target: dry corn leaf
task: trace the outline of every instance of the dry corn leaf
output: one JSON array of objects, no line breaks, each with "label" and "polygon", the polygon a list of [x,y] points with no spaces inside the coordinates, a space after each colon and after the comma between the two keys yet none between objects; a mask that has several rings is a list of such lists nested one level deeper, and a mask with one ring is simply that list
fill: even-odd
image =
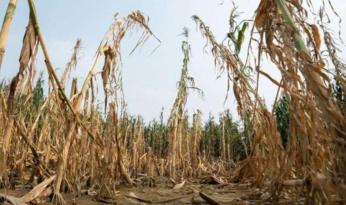
[{"label": "dry corn leaf", "polygon": [[311,24],[313,25],[310,25],[314,41],[315,44],[318,51],[320,50],[321,42],[321,38],[319,32],[318,26],[315,24]]},{"label": "dry corn leaf", "polygon": [[266,7],[267,1],[261,1],[259,6],[256,12],[257,12],[255,19],[255,25],[257,29],[258,29],[262,28],[266,17]]},{"label": "dry corn leaf", "polygon": [[28,193],[24,195],[21,199],[26,203],[28,203],[40,196],[53,181],[55,180],[56,176],[57,175],[53,175],[42,182],[36,186]]},{"label": "dry corn leaf", "polygon": [[[1,197],[4,202],[4,204],[6,204],[10,203],[12,205],[27,205],[27,203],[26,203],[20,198],[19,198],[5,194],[0,193],[0,198],[1,200]],[[9,203],[6,203],[7,202]]]},{"label": "dry corn leaf", "polygon": [[35,48],[38,42],[38,38],[35,32],[35,30],[30,20],[29,22],[23,39],[23,44],[21,52],[19,62],[20,60],[20,68],[23,69],[27,66],[28,66],[30,60],[33,56]]},{"label": "dry corn leaf", "polygon": [[220,203],[219,203],[211,197],[208,195],[202,192],[199,192],[200,197],[205,200],[208,204],[213,205],[220,205]]},{"label": "dry corn leaf", "polygon": [[184,186],[186,181],[184,179],[184,181],[180,183],[175,185],[173,188],[174,189],[180,189]]}]

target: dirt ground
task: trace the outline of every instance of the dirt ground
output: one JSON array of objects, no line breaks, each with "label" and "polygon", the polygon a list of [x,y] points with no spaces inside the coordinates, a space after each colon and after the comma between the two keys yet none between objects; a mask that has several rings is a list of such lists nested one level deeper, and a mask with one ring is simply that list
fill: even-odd
[{"label": "dirt ground", "polygon": [[[167,185],[157,185],[154,187],[130,187],[122,186],[118,187],[115,196],[102,196],[102,193],[97,193],[91,190],[89,190],[80,196],[78,197],[71,194],[65,194],[63,195],[67,202],[67,204],[76,205],[94,205],[117,204],[121,205],[154,204],[169,204],[173,205],[194,204],[214,204],[246,205],[249,204],[273,204],[269,199],[270,195],[267,193],[255,188],[251,187],[247,184],[198,184],[186,182],[183,186],[176,185],[175,187]],[[283,196],[276,204],[303,204],[302,200],[294,200],[287,196]],[[17,197],[24,195],[25,191],[15,190],[17,191],[5,190],[1,190],[1,193]],[[47,198],[43,199],[38,199],[32,204],[45,205],[49,205],[52,203],[46,202]]]}]

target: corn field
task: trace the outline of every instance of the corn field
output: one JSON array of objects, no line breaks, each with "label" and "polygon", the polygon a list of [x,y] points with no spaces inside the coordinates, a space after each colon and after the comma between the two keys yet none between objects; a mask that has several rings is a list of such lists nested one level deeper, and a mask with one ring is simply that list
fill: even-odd
[{"label": "corn field", "polygon": [[[127,112],[123,84],[123,67],[120,49],[124,37],[131,32],[141,33],[133,52],[150,38],[160,43],[159,38],[151,28],[147,18],[141,11],[134,11],[123,17],[117,17],[106,32],[97,49],[95,56],[81,87],[78,87],[77,79],[70,79],[70,74],[77,65],[83,42],[78,39],[61,77],[57,75],[39,23],[40,11],[36,11],[34,0],[27,0],[30,13],[19,58],[19,68],[11,80],[0,83],[0,203],[17,205],[30,204],[76,204],[68,195],[78,198],[85,195],[103,199],[103,203],[118,204],[115,196],[119,195],[119,186],[128,188],[172,186],[172,190],[187,189],[189,193],[180,198],[192,198],[188,204],[223,204],[218,198],[192,187],[193,184],[216,184],[217,189],[230,186],[253,191],[240,201],[224,204],[280,204],[284,199],[287,204],[346,204],[346,65],[338,53],[338,38],[328,27],[330,14],[339,17],[330,1],[322,0],[323,5],[317,12],[313,11],[314,2],[307,0],[257,0],[258,6],[253,19],[245,20],[239,19],[236,8],[230,8],[229,31],[225,41],[219,42],[201,16],[194,15],[191,19],[206,42],[205,47],[212,55],[211,59],[221,74],[226,76],[229,95],[236,97],[238,120],[227,110],[204,121],[202,112],[188,113],[186,106],[190,94],[194,92],[203,96],[203,92],[198,86],[198,80],[189,74],[190,50],[189,33],[187,29],[183,29],[181,48],[182,59],[176,94],[166,122],[162,113],[159,119],[145,122],[140,115],[136,116]],[[0,66],[6,55],[6,45],[12,20],[15,16],[16,0],[10,0],[0,33]],[[269,110],[259,95],[259,77],[266,78],[278,87],[273,109]],[[184,204],[176,199],[161,201],[146,200],[130,191],[126,196],[141,204]],[[35,62],[39,52],[43,54],[48,80],[37,74]],[[261,67],[264,58],[279,71],[281,80],[277,81]],[[6,193],[19,189],[24,192],[20,196]],[[101,98],[105,101],[101,110],[96,101]],[[203,200],[199,203],[194,203],[193,199],[198,196]],[[99,91],[95,88],[99,82],[104,90]],[[248,43],[244,42],[245,36],[250,39]],[[247,53],[244,59],[240,51]],[[332,9],[332,13],[327,12],[327,7]],[[306,19],[314,17],[315,22]]]}]

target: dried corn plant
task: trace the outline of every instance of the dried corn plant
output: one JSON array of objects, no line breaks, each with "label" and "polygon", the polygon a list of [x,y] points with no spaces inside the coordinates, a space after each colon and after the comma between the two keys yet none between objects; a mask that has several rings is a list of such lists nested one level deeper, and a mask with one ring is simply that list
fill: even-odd
[{"label": "dried corn plant", "polygon": [[[108,97],[111,96],[111,100],[112,108],[109,112],[110,119],[110,123],[112,126],[109,131],[109,136],[103,134],[104,137],[100,144],[106,144],[111,146],[107,149],[109,153],[104,153],[108,158],[113,157],[105,162],[109,163],[118,170],[122,178],[129,184],[134,184],[134,181],[129,176],[124,154],[123,148],[120,142],[123,132],[121,124],[123,115],[121,114],[125,112],[125,104],[123,94],[122,85],[120,47],[121,42],[127,31],[133,29],[137,26],[144,30],[137,46],[143,44],[152,34],[143,15],[138,10],[125,17],[114,22],[102,41],[93,65],[84,83],[82,88],[75,101],[74,108],[76,112],[80,112],[82,100],[84,99],[88,99],[89,87],[91,84],[98,58],[99,55],[104,54],[105,58],[104,65],[102,71],[102,77],[105,94],[105,109],[107,109]],[[72,121],[72,126],[69,127],[69,132],[63,150],[61,158],[61,162],[56,181],[55,192],[56,200],[54,199],[56,203],[64,203],[59,193],[61,188],[62,181],[65,171],[68,158],[67,154],[73,141],[72,136],[74,132],[79,129],[74,124]],[[113,184],[101,182],[102,187],[108,187]],[[117,175],[110,173],[110,178],[113,178]],[[84,101],[84,106],[86,106],[87,100]],[[114,146],[116,151],[114,154]]]},{"label": "dried corn plant", "polygon": [[[38,29],[38,22],[33,2],[29,0],[30,12],[30,19],[25,36],[20,61],[20,70],[11,83],[8,91],[1,92],[2,102],[6,104],[0,111],[7,123],[5,131],[1,132],[4,145],[1,156],[1,171],[6,183],[15,183],[14,179],[8,177],[8,170],[19,172],[21,180],[32,182],[36,180],[42,181],[49,176],[56,176],[49,182],[52,183],[53,201],[56,205],[66,203],[60,193],[64,190],[74,191],[80,195],[82,187],[87,186],[86,181],[96,184],[103,189],[113,190],[113,186],[123,178],[128,184],[134,184],[129,174],[130,160],[137,167],[143,166],[140,161],[144,153],[143,123],[140,119],[134,127],[136,134],[130,133],[134,138],[130,143],[136,153],[125,154],[122,142],[126,137],[128,127],[124,127],[126,119],[118,116],[117,105],[123,98],[112,95],[111,109],[109,113],[109,123],[105,127],[103,120],[95,105],[94,73],[98,57],[78,94],[77,81],[73,79],[71,90],[71,101],[65,96],[64,87],[72,68],[76,67],[81,43],[78,39],[73,53],[60,80],[56,76],[41,34]],[[120,43],[127,30],[131,30],[138,26],[143,28],[144,32],[141,36],[137,47],[144,43],[148,37],[153,35],[147,24],[147,21],[140,12],[136,11],[114,23],[102,42],[97,55],[105,54],[106,61],[102,75],[105,85],[110,87],[116,92],[123,91],[118,81],[121,74],[120,67]],[[31,83],[22,83],[25,79],[29,78],[31,82],[34,75],[34,61],[39,43],[42,48],[49,76],[49,82],[54,88],[44,100],[42,95],[43,91],[38,90],[38,98],[36,94],[36,86],[34,90],[28,90],[25,98],[20,97],[23,92],[17,92],[20,82],[26,87],[33,88]],[[117,53],[117,58],[110,59],[108,54],[102,50],[107,45]],[[111,177],[107,180],[98,170],[103,169],[107,172],[110,165],[116,169],[108,173]],[[30,106],[34,99],[36,107],[34,113]],[[108,81],[116,85],[112,87],[108,85]],[[105,144],[109,145],[108,149],[103,149]],[[134,176],[136,176],[136,170],[132,171]],[[18,153],[14,150],[23,150]],[[30,164],[29,168],[23,165]],[[8,95],[7,100],[4,95]],[[90,148],[91,152],[86,152]],[[100,135],[104,136],[101,140]]]},{"label": "dried corn plant", "polygon": [[121,42],[125,36],[128,31],[135,30],[137,27],[143,31],[137,43],[132,52],[138,47],[142,45],[146,42],[149,37],[154,36],[160,43],[159,39],[157,39],[148,26],[148,19],[146,19],[141,12],[135,11],[127,16],[115,21],[107,33],[101,44],[102,45],[101,52],[105,55],[104,65],[102,70],[102,74],[103,84],[105,95],[105,109],[107,108],[108,98],[109,94],[113,97],[112,101],[116,101],[117,109],[125,109],[125,101],[123,92],[121,62],[121,53],[120,55]]},{"label": "dried corn plant", "polygon": [[[212,53],[215,58],[215,62],[222,70],[226,70],[229,81],[233,82],[234,95],[238,103],[238,111],[242,117],[248,111],[252,112],[252,121],[254,128],[254,137],[251,147],[251,154],[247,161],[246,165],[252,167],[252,174],[248,169],[239,169],[241,176],[254,176],[257,182],[266,179],[272,182],[273,192],[272,199],[276,199],[281,189],[281,185],[285,179],[303,179],[309,184],[307,194],[313,203],[331,203],[333,196],[342,196],[344,180],[340,171],[345,158],[341,154],[344,147],[343,140],[346,134],[342,131],[345,126],[345,119],[343,114],[331,92],[331,87],[328,73],[331,69],[326,66],[325,59],[330,57],[329,61],[333,62],[342,89],[344,80],[340,71],[343,64],[335,54],[336,49],[330,35],[322,25],[328,56],[324,58],[321,57],[321,51],[322,39],[319,32],[318,25],[306,23],[306,19],[309,12],[305,10],[302,3],[297,1],[288,1],[275,0],[271,1],[261,1],[256,14],[248,48],[252,49],[251,42],[258,41],[257,56],[253,56],[249,50],[245,64],[238,56],[246,24],[236,26],[236,22],[232,18],[236,12],[232,12],[230,23],[231,30],[228,36],[234,45],[229,48],[217,42],[209,29],[197,16],[193,17],[211,48]],[[287,153],[283,148],[276,128],[273,114],[266,110],[257,96],[258,88],[252,89],[250,84],[251,76],[243,74],[245,69],[250,68],[256,68],[257,83],[260,74],[265,76],[284,91],[289,97],[290,123]],[[281,73],[282,79],[280,83],[268,74],[262,71],[260,64],[263,54],[266,54]],[[255,66],[248,62],[249,55],[255,59]],[[323,8],[319,13],[320,17],[324,15]],[[333,189],[337,184],[342,186],[338,189]],[[255,35],[254,30],[255,28],[259,33]],[[238,38],[234,35],[238,30]],[[258,170],[257,175],[253,170]],[[258,163],[250,159],[256,159]]]},{"label": "dried corn plant", "polygon": [[[312,185],[309,190],[313,199],[320,200],[331,203],[331,197],[335,192],[332,187],[338,184],[345,184],[339,180],[345,180],[333,174],[336,173],[336,167],[346,162],[340,162],[338,158],[343,159],[339,152],[335,152],[336,147],[343,149],[344,145],[339,145],[335,142],[345,138],[345,133],[342,131],[345,126],[345,119],[332,94],[328,71],[330,70],[321,55],[321,46],[325,43],[328,51],[328,49],[332,49],[327,32],[324,38],[328,41],[323,42],[317,24],[310,24],[305,21],[309,13],[301,2],[294,1],[290,2],[276,0],[274,1],[261,1],[255,19],[255,26],[263,40],[260,45],[261,51],[267,54],[282,74],[282,87],[286,93],[290,96],[290,132],[288,154],[288,161],[290,171],[294,172],[294,176],[298,176],[302,178],[306,178],[312,181]],[[325,58],[331,58],[330,60],[335,62],[335,55],[329,55]],[[323,15],[323,10],[321,10],[319,15]],[[325,184],[322,188],[321,183]]]},{"label": "dried corn plant", "polygon": [[[233,25],[235,15],[231,15],[230,26],[231,26],[231,30],[230,34],[234,47],[229,47],[220,43],[218,43],[210,30],[198,16],[192,16],[202,34],[207,40],[207,44],[210,48],[211,52],[214,57],[214,63],[220,68],[220,72],[225,72],[228,78],[228,91],[230,88],[232,82],[233,92],[238,104],[238,113],[244,121],[248,114],[252,112],[251,117],[254,130],[249,135],[253,143],[251,149],[251,157],[247,159],[247,163],[243,163],[240,169],[247,173],[243,177],[255,176],[256,180],[260,183],[264,183],[267,178],[278,177],[281,172],[280,162],[283,157],[283,150],[280,140],[279,134],[277,131],[275,121],[273,117],[265,107],[262,102],[255,93],[255,90],[251,84],[251,79],[249,75],[251,71],[248,66],[240,59],[239,52],[241,45],[237,44],[242,42],[237,38],[243,38],[240,33],[245,30],[241,28],[238,32],[238,37],[233,37],[237,30]],[[234,48],[234,53],[231,49]]]},{"label": "dried corn plant", "polygon": [[171,110],[167,125],[168,133],[168,158],[169,174],[172,178],[176,178],[176,170],[180,169],[184,159],[183,154],[184,153],[182,149],[184,135],[183,136],[184,126],[185,112],[186,112],[185,108],[190,89],[191,90],[196,90],[202,92],[195,85],[194,78],[190,77],[188,71],[188,64],[190,60],[190,45],[188,42],[188,31],[185,27],[183,33],[186,39],[182,43],[182,50],[184,55],[182,68],[179,82],[178,83],[178,92]]},{"label": "dried corn plant", "polygon": [[78,39],[76,42],[75,46],[73,50],[72,56],[71,57],[67,64],[63,73],[60,81],[62,86],[64,86],[66,82],[66,80],[69,76],[70,72],[71,74],[72,69],[75,69],[77,67],[78,59],[81,47],[81,39]]},{"label": "dried corn plant", "polygon": [[[6,166],[9,154],[9,150],[13,134],[14,134],[16,129],[14,124],[15,120],[15,106],[16,108],[14,97],[15,99],[16,92],[18,88],[18,85],[28,77],[31,78],[34,72],[34,60],[36,56],[37,52],[38,40],[35,34],[33,25],[30,20],[23,39],[23,44],[20,56],[20,67],[18,72],[12,80],[10,84],[7,100],[6,113],[7,111],[7,117],[4,135],[2,143],[3,145],[2,147],[3,157],[1,161],[3,169],[6,169]],[[1,170],[2,177],[7,175],[6,170]],[[28,80],[31,82],[31,79]],[[28,85],[31,87],[31,84]],[[7,180],[5,177],[5,181]]]},{"label": "dried corn plant", "polygon": [[198,111],[193,115],[193,120],[191,133],[190,148],[189,147],[190,153],[190,160],[192,169],[195,170],[198,168],[199,160],[201,153],[199,148],[202,132],[202,114],[200,110],[196,110]]}]

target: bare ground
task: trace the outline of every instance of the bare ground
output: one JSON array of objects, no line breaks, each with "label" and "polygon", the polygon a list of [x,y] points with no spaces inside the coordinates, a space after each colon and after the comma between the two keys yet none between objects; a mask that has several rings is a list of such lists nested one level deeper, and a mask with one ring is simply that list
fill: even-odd
[{"label": "bare ground", "polygon": [[[76,205],[101,205],[105,204],[134,205],[139,204],[143,205],[150,204],[170,204],[174,205],[189,204],[231,204],[235,205],[256,204],[302,204],[302,199],[293,199],[286,195],[284,193],[276,203],[273,202],[269,193],[250,186],[246,184],[198,184],[191,182],[185,182],[182,186],[176,185],[175,187],[167,184],[156,184],[155,187],[146,187],[142,186],[138,187],[128,187],[124,185],[117,187],[114,196],[110,196],[102,193],[98,193],[93,190],[84,190],[82,195],[78,196],[71,194],[65,194],[63,195],[67,202],[67,204]],[[1,190],[1,193],[17,197],[23,196],[28,191],[22,190]],[[43,205],[50,205],[49,198],[45,197],[46,198],[39,198],[32,202],[32,204]]]}]

